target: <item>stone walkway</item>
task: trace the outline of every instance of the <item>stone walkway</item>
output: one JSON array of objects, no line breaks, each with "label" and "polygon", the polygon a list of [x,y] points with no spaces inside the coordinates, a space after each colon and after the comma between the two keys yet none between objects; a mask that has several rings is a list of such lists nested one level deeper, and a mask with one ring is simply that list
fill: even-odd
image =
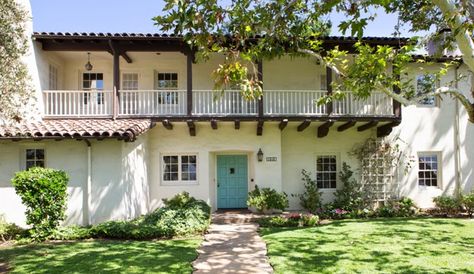
[{"label": "stone walkway", "polygon": [[226,212],[214,214],[211,226],[201,246],[198,250],[199,256],[193,263],[194,273],[273,273],[273,269],[268,262],[266,245],[257,233],[258,224],[252,222],[257,216],[244,212]]}]

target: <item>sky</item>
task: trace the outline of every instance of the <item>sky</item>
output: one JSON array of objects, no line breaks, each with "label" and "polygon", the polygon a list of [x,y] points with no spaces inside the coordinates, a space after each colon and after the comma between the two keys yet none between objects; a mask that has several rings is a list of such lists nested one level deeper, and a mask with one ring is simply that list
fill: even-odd
[{"label": "sky", "polygon": [[[152,18],[161,13],[164,3],[162,0],[30,0],[32,8],[34,31],[41,32],[120,32],[137,32],[150,33],[159,32],[159,28],[153,24]],[[391,36],[394,31],[393,27],[397,22],[397,16],[392,14],[388,15],[383,13],[383,11],[375,11],[378,15],[376,21],[370,23],[365,31],[364,36]],[[331,18],[333,25],[332,35],[342,35],[337,29],[337,24],[344,18],[338,14],[333,14]],[[401,36],[408,37],[413,35],[402,29]]]}]

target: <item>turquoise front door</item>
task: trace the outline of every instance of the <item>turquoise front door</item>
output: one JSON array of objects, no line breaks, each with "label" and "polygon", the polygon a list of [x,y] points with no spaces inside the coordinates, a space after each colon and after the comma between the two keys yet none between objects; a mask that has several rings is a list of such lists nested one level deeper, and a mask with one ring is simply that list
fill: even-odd
[{"label": "turquoise front door", "polygon": [[217,206],[219,209],[234,208],[248,208],[246,203],[248,192],[248,182],[247,159],[247,155],[217,155]]}]

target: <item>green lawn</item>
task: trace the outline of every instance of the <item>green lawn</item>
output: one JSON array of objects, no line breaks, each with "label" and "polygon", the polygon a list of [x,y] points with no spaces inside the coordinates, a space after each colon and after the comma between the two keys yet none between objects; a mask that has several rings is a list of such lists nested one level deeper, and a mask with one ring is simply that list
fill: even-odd
[{"label": "green lawn", "polygon": [[474,220],[448,219],[376,219],[372,220],[357,220],[335,221],[329,224],[313,228],[262,228],[260,232],[267,244],[270,261],[276,273],[405,273],[474,273]]},{"label": "green lawn", "polygon": [[6,248],[0,248],[0,267],[3,260],[8,263],[12,273],[191,273],[192,269],[191,263],[197,256],[196,250],[201,242],[200,238],[153,241],[106,241],[96,240],[67,243],[52,243],[33,245],[17,246]]}]

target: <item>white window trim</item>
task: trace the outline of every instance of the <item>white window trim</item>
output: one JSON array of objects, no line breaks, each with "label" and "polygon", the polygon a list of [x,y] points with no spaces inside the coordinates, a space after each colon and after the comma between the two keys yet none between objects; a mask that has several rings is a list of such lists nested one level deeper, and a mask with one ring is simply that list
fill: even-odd
[{"label": "white window trim", "polygon": [[[416,107],[423,108],[439,108],[440,106],[440,101],[438,97],[436,96],[434,96],[434,105],[422,104],[418,102],[416,103]],[[416,73],[414,82],[415,84],[415,90],[417,93],[418,87],[418,78],[419,76],[423,76],[426,74],[417,74]],[[439,86],[441,84],[437,82],[435,88]],[[431,74],[433,73],[429,73],[427,74]],[[434,76],[434,73],[433,74]]]},{"label": "white window trim", "polygon": [[120,86],[122,88],[123,88],[124,74],[137,74],[137,82],[138,86],[137,90],[140,90],[141,74],[137,71],[131,71],[123,70],[125,71],[121,71]]},{"label": "white window trim", "polygon": [[[442,155],[441,151],[418,151],[417,154],[417,164],[416,181],[416,185],[421,188],[435,188],[442,189],[443,182],[442,181],[442,169],[443,171],[442,164]],[[418,175],[419,169],[419,157],[422,156],[431,156],[436,154],[437,158],[437,186],[433,186],[421,185],[419,183],[419,173]]]},{"label": "white window trim", "polygon": [[47,167],[48,167],[48,154],[46,149],[44,145],[33,144],[29,145],[28,144],[24,144],[20,150],[20,154],[19,161],[20,159],[19,167],[20,165],[20,170],[26,170],[26,164],[27,160],[26,157],[26,153],[27,149],[40,149],[44,150],[44,166]]},{"label": "white window trim", "polygon": [[[155,70],[154,81],[154,90],[160,90],[164,91],[169,90],[181,90],[180,81],[181,73],[177,71],[169,70],[171,71],[161,70]],[[177,74],[177,88],[171,89],[162,89],[158,88],[158,76],[160,73],[163,74]]]},{"label": "white window trim", "polygon": [[341,169],[341,160],[340,153],[336,152],[316,152],[318,153],[314,153],[314,158],[313,165],[314,175],[313,179],[316,180],[317,168],[317,160],[318,156],[336,156],[336,188],[318,188],[319,191],[326,192],[334,192],[339,188],[340,184],[339,173]]},{"label": "white window trim", "polygon": [[[199,183],[199,160],[200,162],[199,154],[194,152],[183,152],[175,153],[171,152],[169,153],[164,153],[160,154],[159,158],[160,170],[160,181],[162,186],[179,186],[194,185],[198,185]],[[181,178],[181,156],[196,156],[196,180],[192,181],[185,181],[181,180],[173,181],[165,181],[163,177],[164,171],[164,164],[163,157],[165,157],[166,156],[178,156],[178,178]]]},{"label": "white window trim", "polygon": [[[59,70],[57,65],[53,63],[49,63],[48,70],[48,86],[49,90],[58,90],[59,88]],[[55,87],[51,87],[52,73],[51,75],[52,69],[53,69],[55,73],[54,77],[55,75]]]}]

